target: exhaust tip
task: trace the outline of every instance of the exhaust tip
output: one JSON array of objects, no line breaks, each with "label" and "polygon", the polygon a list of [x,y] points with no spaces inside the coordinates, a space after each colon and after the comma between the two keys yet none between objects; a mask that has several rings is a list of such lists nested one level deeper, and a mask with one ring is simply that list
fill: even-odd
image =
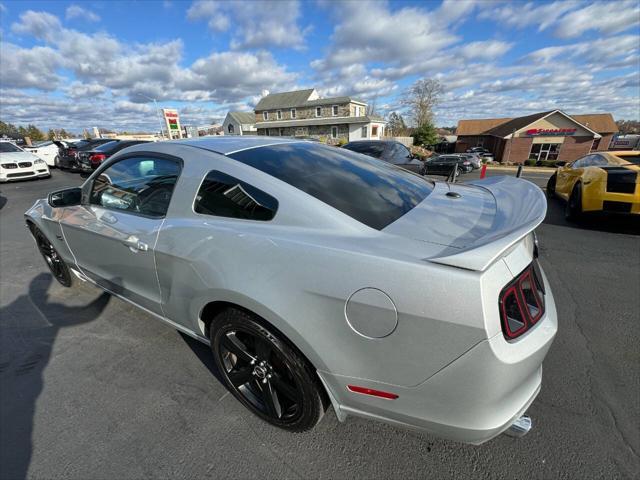
[{"label": "exhaust tip", "polygon": [[531,418],[527,415],[523,415],[514,421],[514,422],[504,433],[509,436],[517,438],[520,438],[524,436],[532,429],[533,425]]}]

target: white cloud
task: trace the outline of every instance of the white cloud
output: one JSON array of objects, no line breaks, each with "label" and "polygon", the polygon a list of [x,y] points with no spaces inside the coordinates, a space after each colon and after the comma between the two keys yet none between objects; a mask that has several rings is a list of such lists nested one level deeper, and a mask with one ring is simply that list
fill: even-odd
[{"label": "white cloud", "polygon": [[63,58],[54,50],[48,47],[34,47],[29,50],[4,41],[0,41],[0,55],[2,66],[0,70],[0,85],[4,88],[36,88],[44,90],[53,90],[57,88],[61,78],[56,72],[63,63]]},{"label": "white cloud", "polygon": [[96,22],[100,21],[100,16],[93,12],[74,4],[67,7],[65,16],[67,20],[78,18],[84,21]]},{"label": "white cloud", "polygon": [[494,40],[489,40],[485,41],[477,41],[468,43],[458,49],[463,58],[470,60],[494,60],[502,56],[512,48],[513,43]]},{"label": "white cloud", "polygon": [[640,3],[636,0],[626,0],[613,3],[608,1],[604,2],[596,2],[581,9],[572,11],[561,17],[556,24],[555,35],[561,38],[570,38],[579,36],[588,31],[595,30],[609,35],[622,32],[630,28],[640,26]]},{"label": "white cloud", "polygon": [[299,0],[272,0],[246,1],[242,3],[208,0],[196,0],[187,11],[187,18],[193,21],[206,20],[210,29],[214,32],[222,32],[233,28],[233,36],[231,42],[231,49],[239,49],[266,48],[271,46],[287,48],[302,49],[305,45],[304,37],[310,29],[301,27],[298,23],[301,16]]}]

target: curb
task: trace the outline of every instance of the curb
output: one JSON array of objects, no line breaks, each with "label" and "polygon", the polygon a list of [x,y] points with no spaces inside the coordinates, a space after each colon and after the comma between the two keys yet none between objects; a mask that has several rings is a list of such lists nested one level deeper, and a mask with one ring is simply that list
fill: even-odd
[{"label": "curb", "polygon": [[[536,167],[524,166],[523,169],[524,172],[532,173],[536,172],[545,173],[552,173],[556,172],[556,168],[544,167]],[[487,170],[494,170],[517,171],[518,166],[493,166],[487,163]]]}]

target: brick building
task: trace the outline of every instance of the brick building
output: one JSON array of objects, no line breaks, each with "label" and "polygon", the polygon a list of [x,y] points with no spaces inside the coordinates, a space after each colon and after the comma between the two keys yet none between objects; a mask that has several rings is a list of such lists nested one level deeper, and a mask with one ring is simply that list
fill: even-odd
[{"label": "brick building", "polygon": [[527,160],[556,160],[570,162],[587,154],[592,151],[608,150],[613,136],[619,131],[611,114],[568,115],[558,109],[516,118],[504,118],[469,120],[458,121],[456,152],[463,152],[472,147],[481,146],[492,152],[496,161],[516,163],[523,163]]},{"label": "brick building", "polygon": [[365,139],[380,139],[384,134],[385,123],[383,119],[366,114],[367,104],[351,97],[342,97],[320,98],[315,89],[308,89],[296,91],[268,94],[259,101],[255,108],[255,124],[258,135],[283,136],[296,136],[320,138],[324,137],[335,143],[341,139],[347,141]]}]

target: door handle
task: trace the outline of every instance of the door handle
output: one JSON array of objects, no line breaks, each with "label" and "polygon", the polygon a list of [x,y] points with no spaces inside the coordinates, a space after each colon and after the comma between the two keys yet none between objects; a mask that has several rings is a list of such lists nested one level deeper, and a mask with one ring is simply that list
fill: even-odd
[{"label": "door handle", "polygon": [[148,245],[139,240],[136,236],[131,236],[123,241],[123,245],[127,246],[132,252],[148,251]]}]

